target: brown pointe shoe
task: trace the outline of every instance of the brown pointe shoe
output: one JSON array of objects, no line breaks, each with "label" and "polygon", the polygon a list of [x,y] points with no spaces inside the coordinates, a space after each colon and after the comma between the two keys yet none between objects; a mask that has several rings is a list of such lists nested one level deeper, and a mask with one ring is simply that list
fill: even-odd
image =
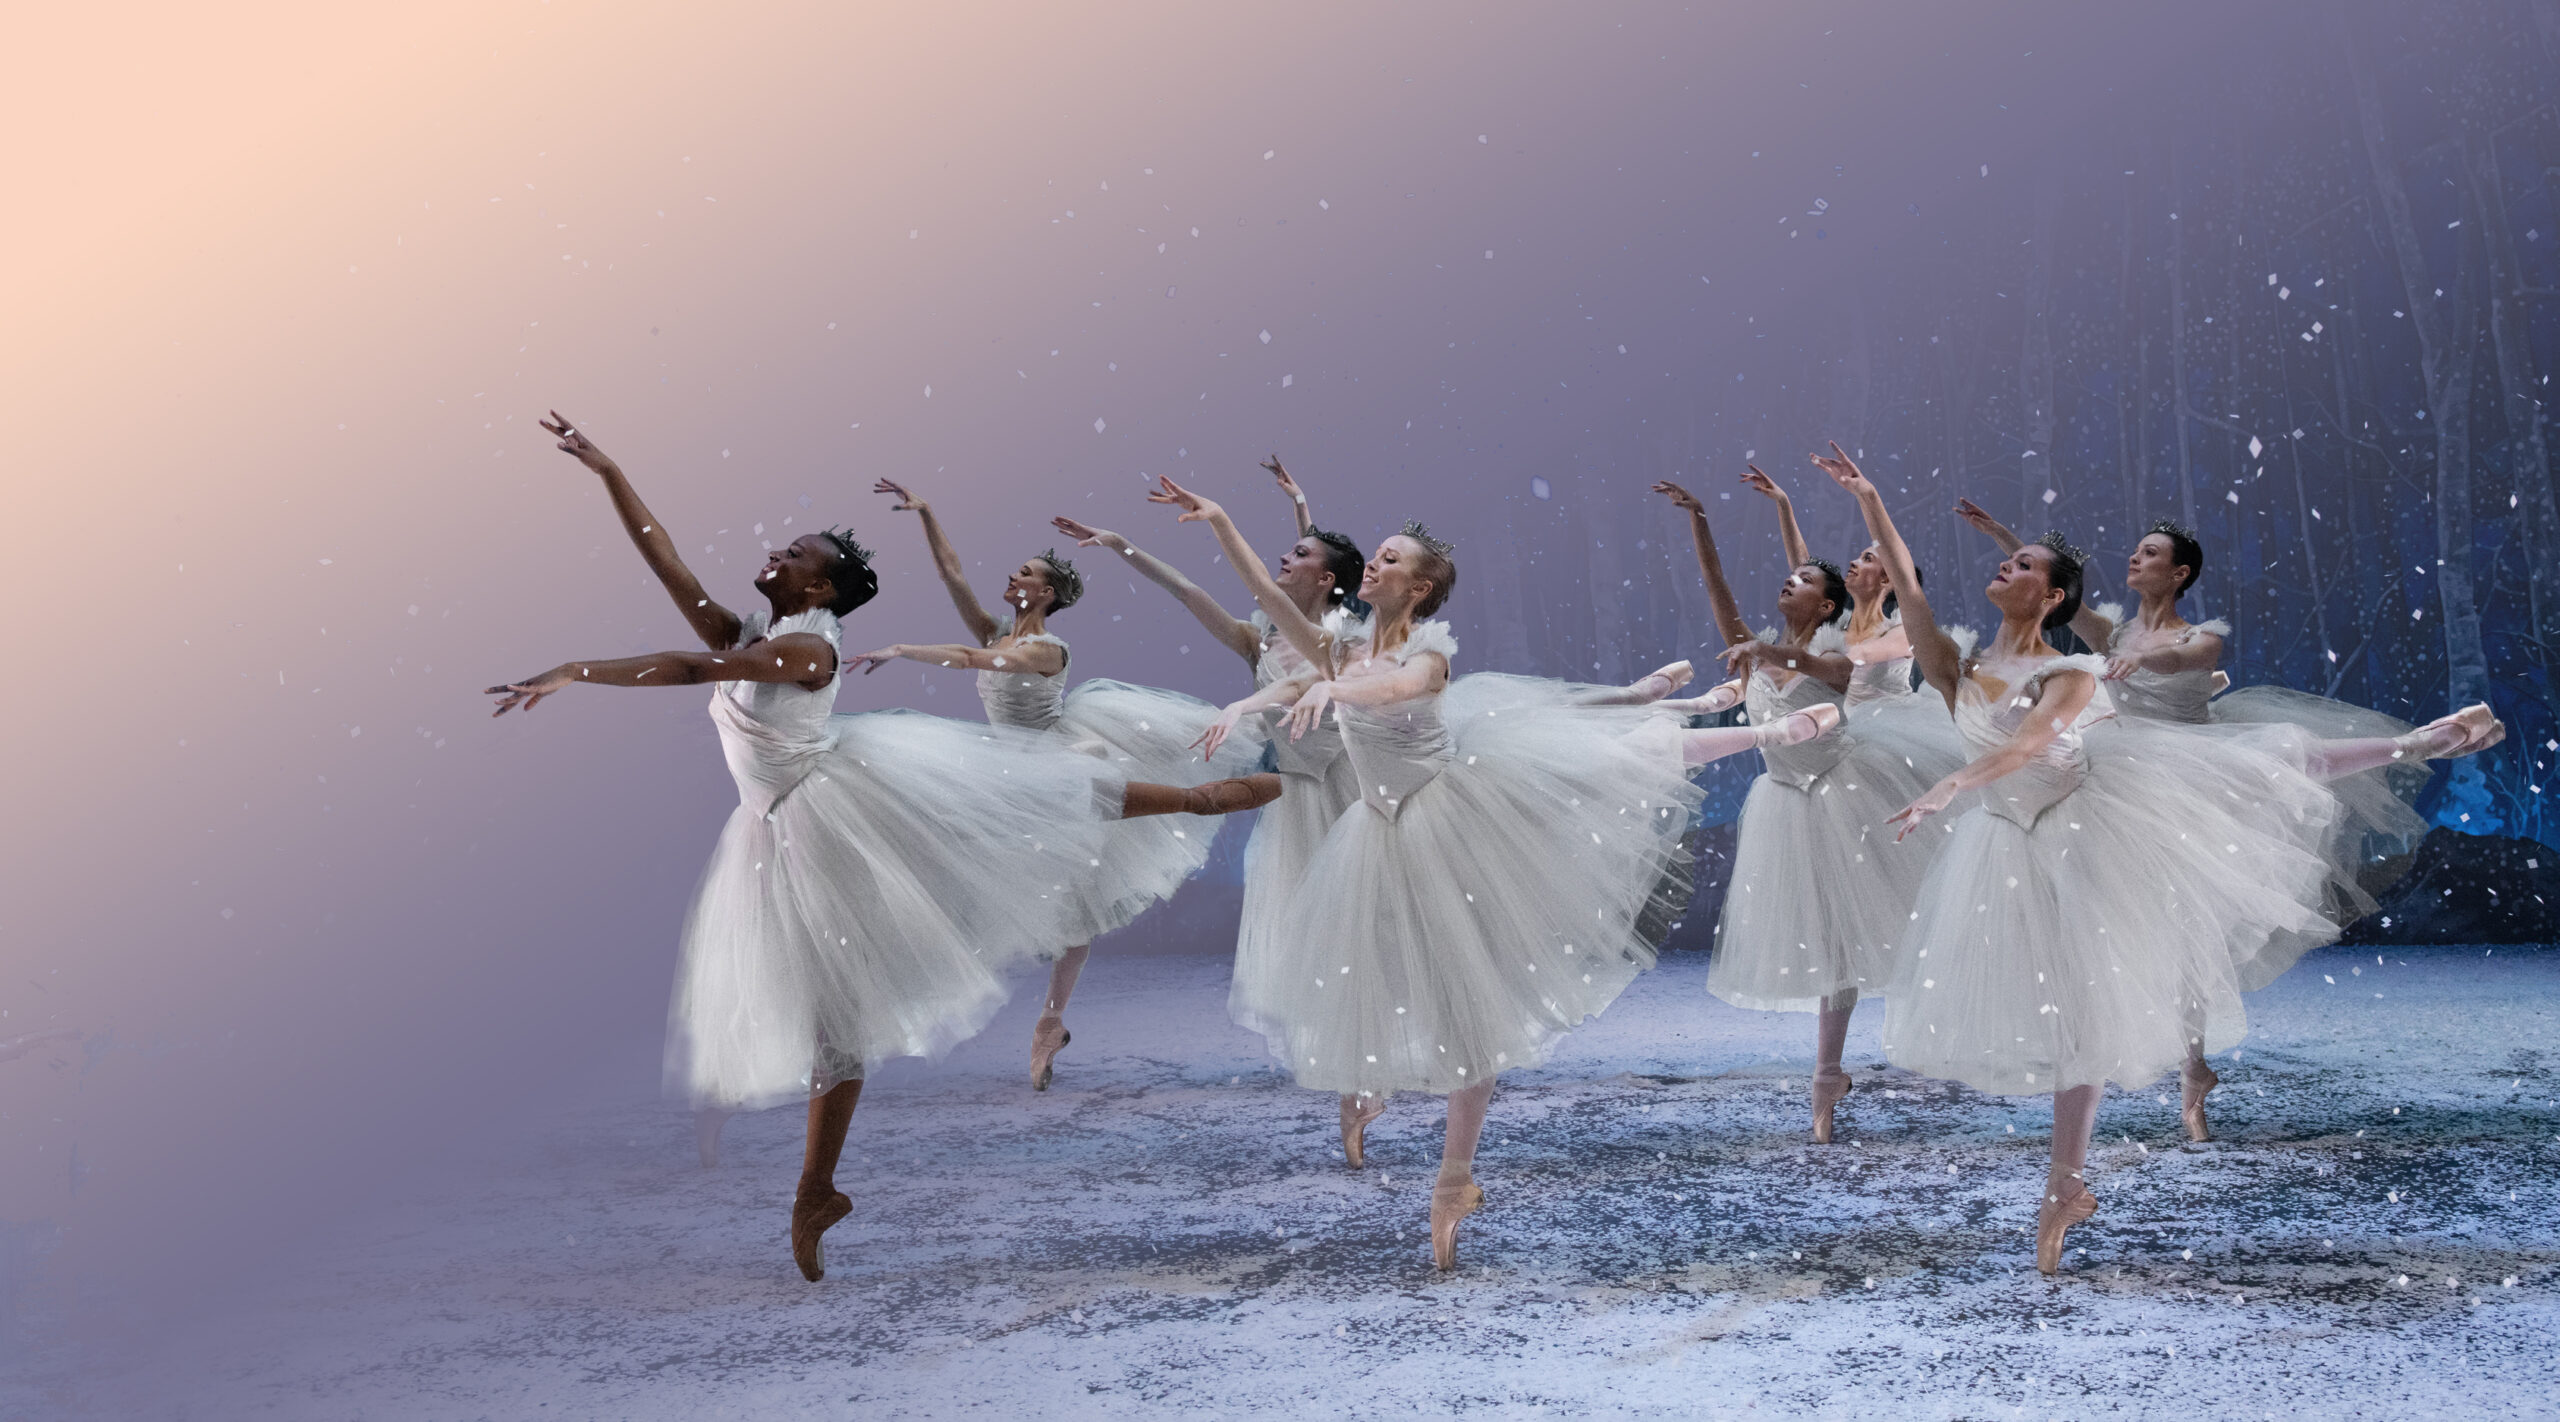
[{"label": "brown pointe shoe", "polygon": [[[1340,1113],[1340,1129],[1347,1169],[1360,1170],[1364,1165],[1365,1128],[1382,1114],[1386,1106],[1386,1096],[1363,1094],[1341,1096]],[[1363,1109],[1363,1103],[1374,1103]]]},{"label": "brown pointe shoe", "polygon": [[1441,1271],[1452,1271],[1457,1267],[1456,1240],[1458,1223],[1485,1205],[1485,1195],[1481,1188],[1470,1179],[1453,1183],[1436,1183],[1432,1195],[1430,1223],[1435,1267]]},{"label": "brown pointe shoe", "polygon": [[1852,1079],[1846,1071],[1834,1068],[1827,1072],[1819,1071],[1813,1076],[1811,1089],[1814,1143],[1826,1145],[1832,1143],[1834,1131],[1834,1107],[1854,1089]]},{"label": "brown pointe shoe", "polygon": [[1279,799],[1284,788],[1281,777],[1275,773],[1261,773],[1242,777],[1212,781],[1183,791],[1185,812],[1205,816],[1225,815],[1259,807]]},{"label": "brown pointe shoe", "polygon": [[2204,1108],[2205,1097],[2219,1084],[2220,1078],[2212,1069],[2200,1060],[2191,1060],[2181,1072],[2181,1110],[2183,1126],[2190,1141],[2200,1143],[2213,1140]]},{"label": "brown pointe shoe", "polygon": [[850,1213],[851,1205],[847,1195],[837,1191],[823,1198],[795,1198],[790,1225],[790,1244],[794,1259],[805,1279],[813,1283],[823,1280],[825,1269],[822,1234]]},{"label": "brown pointe shoe", "polygon": [[1044,1016],[1036,1021],[1030,1063],[1030,1077],[1035,1092],[1045,1092],[1052,1083],[1054,1061],[1058,1053],[1072,1041],[1072,1035],[1058,1016]]},{"label": "brown pointe shoe", "polygon": [[2063,1254],[2065,1233],[2072,1227],[2093,1217],[2097,1204],[2094,1194],[2076,1178],[2068,1183],[2073,1193],[2065,1197],[2049,1184],[2038,1216],[2036,1266],[2043,1275],[2050,1277],[2057,1273]]}]

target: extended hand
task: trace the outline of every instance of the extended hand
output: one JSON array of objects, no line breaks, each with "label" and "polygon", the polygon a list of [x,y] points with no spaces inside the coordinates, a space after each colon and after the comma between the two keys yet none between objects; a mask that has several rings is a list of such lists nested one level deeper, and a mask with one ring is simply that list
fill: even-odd
[{"label": "extended hand", "polygon": [[1332,683],[1328,681],[1317,681],[1305,692],[1291,708],[1289,716],[1290,738],[1294,742],[1302,738],[1306,732],[1319,726],[1324,710],[1332,703]]},{"label": "extended hand", "polygon": [[1200,749],[1204,760],[1213,757],[1241,719],[1242,713],[1239,703],[1224,707],[1192,745]]},{"label": "extended hand", "polygon": [[861,654],[846,660],[844,665],[848,672],[858,666],[866,676],[887,662],[898,659],[904,652],[904,644],[894,644],[889,647]]},{"label": "extended hand", "polygon": [[555,410],[549,412],[547,418],[538,417],[538,424],[557,438],[557,448],[571,454],[592,471],[603,475],[615,467],[614,462]]},{"label": "extended hand", "polygon": [[924,511],[927,505],[904,486],[888,478],[881,478],[875,483],[874,492],[894,495],[898,501],[892,507],[898,511]]},{"label": "extended hand", "polygon": [[1705,511],[1697,497],[1678,484],[1668,481],[1658,481],[1651,486],[1653,492],[1665,495],[1678,507],[1695,514],[1703,515]]},{"label": "extended hand", "polygon": [[492,716],[501,716],[518,707],[528,710],[578,679],[574,666],[564,664],[533,678],[489,688],[484,693],[500,698]]},{"label": "extended hand", "polygon": [[1776,485],[1773,479],[1754,465],[1746,464],[1746,473],[1739,477],[1744,485],[1776,501],[1785,502],[1787,497],[1782,489]]},{"label": "extended hand", "polygon": [[1953,511],[1979,532],[1995,537],[2007,531],[1999,521],[1968,498],[1958,498]]},{"label": "extended hand", "polygon": [[1126,548],[1126,540],[1120,535],[1111,531],[1092,527],[1069,517],[1059,516],[1052,519],[1053,526],[1062,534],[1076,541],[1079,546],[1103,546],[1117,550]]},{"label": "extended hand", "polygon": [[1303,492],[1286,470],[1275,452],[1271,458],[1263,462],[1262,466],[1274,475],[1281,492],[1295,501],[1304,502]]},{"label": "extended hand", "polygon": [[1951,780],[1941,780],[1912,804],[1890,817],[1886,823],[1902,826],[1896,836],[1896,842],[1902,842],[1924,820],[1946,808],[1958,792]]},{"label": "extended hand", "polygon": [[2101,680],[2120,681],[2143,669],[2138,657],[2110,656]]},{"label": "extended hand", "polygon": [[1836,442],[1829,442],[1830,457],[1817,454],[1809,456],[1813,463],[1842,487],[1854,495],[1873,491],[1873,485]]},{"label": "extended hand", "polygon": [[1160,489],[1148,493],[1146,497],[1149,502],[1179,508],[1178,522],[1204,521],[1212,519],[1224,512],[1218,504],[1175,484],[1169,477],[1159,475]]}]

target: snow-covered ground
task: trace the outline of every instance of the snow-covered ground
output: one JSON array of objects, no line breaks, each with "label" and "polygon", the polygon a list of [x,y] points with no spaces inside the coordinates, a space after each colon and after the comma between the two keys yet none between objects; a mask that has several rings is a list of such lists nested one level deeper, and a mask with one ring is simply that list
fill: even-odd
[{"label": "snow-covered ground", "polygon": [[2391,1417],[2553,1415],[2560,1397],[2560,952],[2467,949],[2327,950],[2253,1001],[2254,1031],[2214,1100],[2222,1141],[2190,1148],[2177,1136],[2174,1083],[2108,1099],[2091,1176],[2102,1207],[2057,1281],[2033,1273],[2030,1226],[2050,1118],[2043,1099],[1998,1100],[1877,1068],[1873,1015],[1861,1017],[1840,1146],[1806,1144],[1809,1018],[1736,1012],[1706,996],[1703,958],[1671,960],[1541,1070],[1504,1078],[1478,1168],[1492,1203],[1468,1224],[1455,1277],[1431,1271],[1424,1226],[1441,1116],[1434,1099],[1401,1099],[1374,1131],[1368,1171],[1340,1168],[1333,1099],[1292,1088],[1225,1017],[1222,959],[1097,955],[1078,998],[1056,1090],[1035,1097],[1021,1076],[1031,996],[946,1062],[885,1070],[863,1100],[842,1180],[856,1213],[830,1235],[830,1277],[803,1284],[783,1243],[802,1123],[787,1110],[733,1120],[723,1165],[699,1169],[685,1115],[658,1105],[582,1118],[472,1192],[412,1202],[123,1380],[43,1381],[8,1404],[131,1415],[347,1418],[1430,1415]]}]

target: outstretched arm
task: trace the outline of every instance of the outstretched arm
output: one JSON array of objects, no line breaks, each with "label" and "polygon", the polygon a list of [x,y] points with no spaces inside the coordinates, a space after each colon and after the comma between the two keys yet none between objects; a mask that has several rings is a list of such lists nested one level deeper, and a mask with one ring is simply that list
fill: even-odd
[{"label": "outstretched arm", "polygon": [[1229,562],[1274,625],[1324,677],[1331,678],[1333,662],[1332,637],[1305,616],[1272,579],[1259,556],[1250,548],[1221,506],[1160,476],[1160,489],[1147,495],[1148,501],[1178,508],[1178,522],[1208,521]]},{"label": "outstretched arm", "polygon": [[1392,671],[1348,679],[1327,679],[1314,682],[1295,700],[1288,721],[1293,741],[1320,724],[1324,710],[1335,703],[1362,706],[1394,705],[1429,695],[1447,686],[1449,665],[1439,653],[1415,655]]},{"label": "outstretched arm", "polygon": [[1742,615],[1725,578],[1713,534],[1701,502],[1681,485],[1662,480],[1652,486],[1654,491],[1665,495],[1688,513],[1693,540],[1718,630],[1729,646],[1751,641],[1755,635]]},{"label": "outstretched arm", "polygon": [[1063,516],[1052,519],[1054,527],[1081,546],[1106,548],[1121,555],[1129,566],[1169,593],[1196,617],[1210,634],[1252,666],[1260,656],[1260,640],[1251,624],[1228,613],[1213,597],[1172,566],[1134,546],[1119,533],[1090,526]]},{"label": "outstretched arm", "polygon": [[1747,464],[1742,480],[1745,485],[1773,500],[1777,506],[1782,541],[1791,569],[1802,567],[1812,559],[1809,546],[1803,537],[1789,496],[1766,474],[1755,466]]},{"label": "outstretched arm", "polygon": [[965,570],[943,532],[936,516],[927,504],[898,482],[883,478],[876,482],[874,492],[896,495],[895,510],[918,512],[937,570],[967,630],[980,645],[992,640],[1002,628],[981,606],[967,582]]},{"label": "outstretched arm", "polygon": [[2123,679],[2136,671],[2169,674],[2218,667],[2223,645],[2219,635],[2192,630],[2177,640],[2135,656],[2110,656],[2104,679],[2111,681]]},{"label": "outstretched arm", "polygon": [[1903,630],[1926,680],[1953,704],[1962,671],[1962,656],[1954,641],[1938,626],[1916,573],[1909,549],[1885,508],[1880,493],[1834,441],[1831,456],[1812,455],[1813,462],[1856,498],[1896,596]]},{"label": "outstretched arm", "polygon": [[1274,475],[1280,491],[1292,500],[1298,536],[1304,537],[1315,531],[1316,526],[1313,521],[1306,496],[1300,487],[1284,467],[1276,453],[1261,466]]},{"label": "outstretched arm", "polygon": [[867,675],[890,660],[905,659],[932,665],[982,671],[1009,671],[1048,676],[1060,675],[1066,668],[1066,653],[1054,643],[1034,641],[1003,648],[949,644],[896,644],[845,659],[848,670],[857,668]]},{"label": "outstretched arm", "polygon": [[520,707],[529,711],[546,698],[573,684],[624,686],[697,685],[720,680],[795,684],[811,690],[823,689],[836,673],[836,651],[822,638],[806,633],[793,633],[736,649],[661,652],[632,657],[565,663],[535,677],[486,689],[488,694],[500,698],[493,716]]},{"label": "outstretched arm", "polygon": [[739,616],[709,599],[696,577],[680,558],[670,535],[640,499],[619,466],[555,410],[538,422],[557,439],[557,448],[572,455],[600,478],[620,519],[638,551],[701,641],[714,650],[734,647],[742,627]]},{"label": "outstretched arm", "polygon": [[1213,757],[1243,718],[1267,710],[1291,706],[1316,680],[1311,673],[1278,681],[1226,706],[1193,744],[1201,750],[1204,758]]},{"label": "outstretched arm", "polygon": [[2040,680],[2034,703],[2016,731],[2004,743],[1949,775],[1886,822],[1900,825],[1897,841],[1911,833],[1923,820],[1946,808],[1959,793],[1993,783],[2027,764],[2085,711],[2096,691],[2096,679],[2086,671],[2074,669],[2051,672]]}]

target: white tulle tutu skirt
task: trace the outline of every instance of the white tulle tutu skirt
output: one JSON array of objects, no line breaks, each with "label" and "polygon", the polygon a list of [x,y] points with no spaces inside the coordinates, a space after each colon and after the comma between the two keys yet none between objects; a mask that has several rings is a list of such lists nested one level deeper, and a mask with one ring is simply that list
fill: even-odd
[{"label": "white tulle tutu skirt", "polygon": [[[1807,787],[1795,788],[1764,774],[1751,788],[1737,822],[1733,870],[1718,923],[1708,989],[1725,1002],[1749,1009],[1810,1011],[1849,988],[1863,995],[1889,993],[1908,958],[1912,911],[1937,852],[1950,836],[1930,824],[1898,843],[1888,819],[1962,764],[1959,739],[1942,699],[1932,693],[1877,705],[1886,716],[1851,716],[1842,733],[1848,750],[1837,764]],[[1929,712],[1944,735],[1928,733]]]},{"label": "white tulle tutu skirt", "polygon": [[[1185,786],[1248,772],[1262,749],[1257,739],[1230,740],[1214,762],[1205,761],[1193,744],[1218,714],[1218,708],[1181,693],[1102,679],[1080,682],[1066,693],[1062,719],[1048,732],[1072,747],[1101,758],[1126,780]],[[1107,829],[1095,860],[1073,886],[1074,910],[1054,948],[1083,943],[1130,923],[1204,866],[1220,822],[1192,816],[1166,815],[1119,822]]]},{"label": "white tulle tutu skirt", "polygon": [[1326,833],[1266,948],[1271,970],[1258,1013],[1274,1054],[1305,1087],[1332,1092],[1451,1091],[1539,1062],[1568,1030],[1606,1007],[1656,956],[1644,929],[1659,888],[1685,854],[1681,835],[1700,796],[1683,773],[1674,724],[1637,709],[1585,710],[1559,705],[1561,684],[1481,675],[1456,680],[1441,701],[1456,753],[1436,778],[1406,794],[1394,820],[1364,803],[1349,808]]},{"label": "white tulle tutu skirt", "polygon": [[[2336,872],[2332,912],[2344,923],[2373,910],[2374,898],[2399,880],[2429,826],[2413,806],[2430,779],[2430,766],[2423,759],[2415,759],[2326,782],[2342,810],[2325,849]],[[2414,728],[2408,722],[2371,709],[2279,687],[2258,686],[2233,691],[2209,703],[2214,726],[2288,725],[2324,740],[2399,737]]]},{"label": "white tulle tutu skirt", "polygon": [[2247,1029],[2240,994],[2257,968],[2334,937],[2336,925],[2321,912],[2330,869],[2320,850],[2337,813],[2335,798],[2301,773],[2299,734],[2273,727],[2264,738],[2199,737],[2174,726],[2118,719],[2089,728],[2087,780],[2025,828],[1978,805],[1956,814],[1919,898],[1902,982],[1890,998],[1884,1044],[1895,1065],[1996,1093],[2022,1095],[2108,1081],[2137,1087],[2182,1064],[2191,1038],[2213,1053],[2238,1044]]},{"label": "white tulle tutu skirt", "polygon": [[1347,755],[1336,755],[1322,776],[1286,775],[1282,798],[1262,808],[1243,855],[1243,896],[1229,1004],[1230,1017],[1241,1026],[1276,1039],[1280,1029],[1279,1007],[1293,999],[1286,985],[1300,976],[1301,966],[1272,947],[1301,894],[1324,891],[1307,887],[1306,870],[1334,823],[1360,803],[1359,789]]},{"label": "white tulle tutu skirt", "polygon": [[741,805],[725,824],[686,920],[670,1017],[666,1071],[670,1092],[700,1104],[752,1108],[804,1097],[897,1056],[933,1056],[980,1030],[1005,996],[1000,976],[1014,961],[1055,947],[1082,907],[1071,886],[1090,868],[1118,814],[1124,781],[1116,767],[1033,732],[966,724],[906,711],[832,716],[836,745],[766,814]]}]

